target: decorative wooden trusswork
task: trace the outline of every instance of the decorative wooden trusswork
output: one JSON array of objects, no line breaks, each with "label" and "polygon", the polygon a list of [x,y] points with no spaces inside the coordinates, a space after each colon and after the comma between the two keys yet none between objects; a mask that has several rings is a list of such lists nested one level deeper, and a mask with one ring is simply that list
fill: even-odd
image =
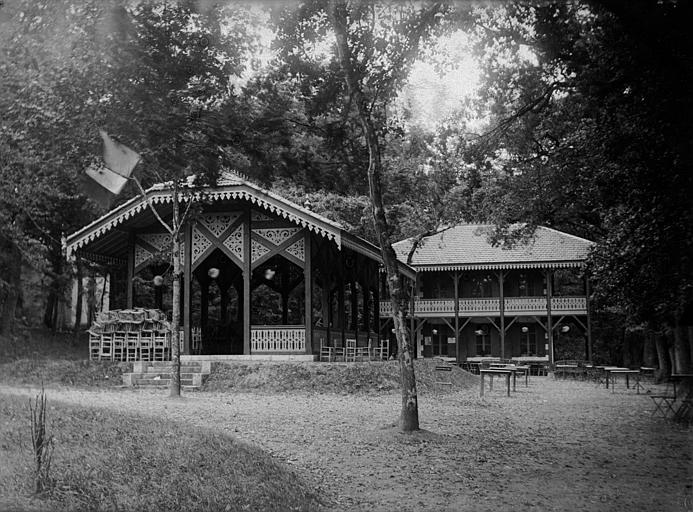
[{"label": "decorative wooden trusswork", "polygon": [[134,264],[136,269],[142,266],[148,260],[153,257],[153,254],[141,245],[136,242],[134,250]]},{"label": "decorative wooden trusswork", "polygon": [[200,218],[200,222],[217,238],[220,238],[221,236],[242,214],[241,212],[230,212],[232,213],[218,214],[211,214],[205,215]]},{"label": "decorative wooden trusswork", "polygon": [[[137,233],[134,248],[134,267],[136,272],[142,269],[147,263],[151,259],[158,255],[167,260],[170,258],[170,236],[166,233]],[[181,240],[180,247],[180,254],[181,262],[185,261],[185,245]]]},{"label": "decorative wooden trusswork", "polygon": [[264,229],[253,229],[253,231],[269,242],[276,246],[280,245],[300,231],[300,228],[268,228]]},{"label": "decorative wooden trusswork", "polygon": [[244,261],[244,226],[245,225],[241,224],[224,240],[223,245],[242,262]]},{"label": "decorative wooden trusswork", "polygon": [[192,262],[194,265],[197,261],[207,249],[214,244],[195,226],[192,231]]},{"label": "decorative wooden trusswork", "polygon": [[292,255],[301,261],[305,262],[305,239],[300,239],[286,249],[286,252]]},{"label": "decorative wooden trusswork", "polygon": [[251,262],[255,262],[270,251],[266,246],[255,240],[251,240]]},{"label": "decorative wooden trusswork", "polygon": [[306,341],[305,326],[263,326],[263,327],[251,327],[251,353],[292,352],[297,352],[304,353]]}]

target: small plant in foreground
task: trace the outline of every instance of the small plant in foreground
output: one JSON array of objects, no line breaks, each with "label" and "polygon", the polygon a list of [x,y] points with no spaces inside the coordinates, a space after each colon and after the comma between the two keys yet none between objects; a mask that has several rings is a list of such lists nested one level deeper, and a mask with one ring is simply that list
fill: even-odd
[{"label": "small plant in foreground", "polygon": [[35,492],[40,493],[51,488],[50,468],[54,445],[54,440],[53,436],[46,433],[46,408],[47,400],[43,386],[41,391],[36,397],[34,401],[29,400],[29,406],[31,418],[31,435],[35,468],[34,474]]}]

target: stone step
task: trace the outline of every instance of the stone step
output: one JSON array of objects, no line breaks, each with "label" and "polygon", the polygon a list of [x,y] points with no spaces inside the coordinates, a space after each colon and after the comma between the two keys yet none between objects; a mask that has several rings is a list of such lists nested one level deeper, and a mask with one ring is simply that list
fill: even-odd
[{"label": "stone step", "polygon": [[[170,385],[170,379],[134,379],[134,387],[155,387],[168,388]],[[199,389],[199,386],[195,386],[192,379],[181,379],[181,386],[184,387]]]},{"label": "stone step", "polygon": [[[170,384],[171,376],[170,372],[159,372],[157,373],[129,373],[123,374],[123,385],[133,387],[143,386],[166,387]],[[196,372],[181,373],[181,385],[199,388],[204,382],[209,375]]]},{"label": "stone step", "polygon": [[[173,367],[169,360],[162,362],[137,362],[133,364],[133,373],[162,373],[171,372]],[[181,364],[181,372],[190,373],[198,373],[207,374],[211,373],[211,364],[207,363],[193,362],[188,362]]]}]

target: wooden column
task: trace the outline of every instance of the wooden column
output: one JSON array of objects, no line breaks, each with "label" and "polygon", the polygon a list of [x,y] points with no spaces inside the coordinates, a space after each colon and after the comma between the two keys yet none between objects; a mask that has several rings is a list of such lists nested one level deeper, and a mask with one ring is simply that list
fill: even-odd
[{"label": "wooden column", "polygon": [[305,310],[305,331],[306,341],[305,348],[306,354],[313,354],[313,349],[312,344],[313,334],[312,299],[313,284],[312,261],[312,250],[310,230],[305,229],[305,250],[304,273]]},{"label": "wooden column", "polygon": [[337,321],[341,334],[341,342],[344,343],[345,333],[345,313],[344,308],[345,304],[344,295],[344,270],[345,264],[343,251],[340,251],[340,256],[339,261],[341,265],[337,281]]},{"label": "wooden column", "polygon": [[192,287],[191,252],[192,238],[191,233],[192,227],[190,223],[186,223],[183,233],[184,252],[183,273],[184,286],[183,287],[183,315],[184,337],[184,354],[191,354],[191,315]]},{"label": "wooden column", "polygon": [[587,360],[592,362],[593,352],[592,342],[591,325],[590,302],[590,287],[589,278],[585,275],[585,282],[586,304],[586,322],[587,330],[586,328],[587,346]]},{"label": "wooden column", "polygon": [[505,359],[505,313],[504,290],[504,271],[500,270],[498,274],[499,280],[499,299],[500,321],[500,328],[499,332],[500,336],[501,352],[501,359]]},{"label": "wooden column", "polygon": [[454,327],[455,333],[456,355],[456,361],[460,363],[460,347],[459,324],[459,271],[455,270],[453,274],[454,286]]},{"label": "wooden column", "polygon": [[134,269],[135,265],[134,261],[135,245],[135,235],[133,231],[130,231],[128,238],[127,272],[126,275],[126,307],[129,309],[133,308],[134,292]]},{"label": "wooden column", "polygon": [[244,217],[245,215],[243,235],[244,240],[243,277],[243,354],[247,355],[251,354],[251,279],[252,274],[251,261],[251,224],[250,207],[245,210]]},{"label": "wooden column", "polygon": [[552,306],[552,272],[548,270],[545,272],[546,284],[547,312],[547,321],[546,332],[548,337],[549,353],[549,364],[554,365],[554,346],[553,331]]},{"label": "wooden column", "polygon": [[[416,274],[414,280],[411,281],[410,298],[410,340],[409,345],[414,353],[414,357],[416,354],[416,338],[415,311],[415,294],[417,286],[418,274]],[[399,351],[398,356],[399,358]]]}]

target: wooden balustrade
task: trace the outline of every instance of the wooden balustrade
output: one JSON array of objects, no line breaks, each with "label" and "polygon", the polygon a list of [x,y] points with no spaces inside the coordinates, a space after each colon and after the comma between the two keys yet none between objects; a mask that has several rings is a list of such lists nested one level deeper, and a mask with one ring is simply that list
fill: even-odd
[{"label": "wooden balustrade", "polygon": [[[505,316],[523,314],[545,314],[547,310],[547,297],[510,297],[505,299]],[[459,315],[465,317],[479,315],[500,315],[500,298],[464,298],[459,300]],[[417,299],[415,303],[415,315],[420,316],[432,316],[436,315],[449,316],[454,316],[454,299]],[[586,314],[587,308],[587,302],[585,297],[552,297],[551,309],[554,314]],[[390,301],[380,301],[380,316],[385,317],[392,314],[392,307]]]},{"label": "wooden balustrade", "polygon": [[305,326],[269,326],[255,327],[251,327],[251,353],[269,353],[274,352],[279,353],[296,352],[305,353],[306,345]]}]

